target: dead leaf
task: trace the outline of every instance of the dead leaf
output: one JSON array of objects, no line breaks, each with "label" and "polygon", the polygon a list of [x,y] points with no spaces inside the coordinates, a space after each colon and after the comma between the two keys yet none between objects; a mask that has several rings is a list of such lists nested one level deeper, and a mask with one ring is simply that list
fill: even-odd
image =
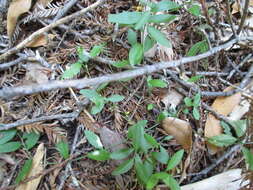
[{"label": "dead leaf", "polygon": [[30,42],[25,46],[27,47],[33,47],[46,46],[48,43],[48,39],[47,35],[43,34],[41,35],[36,38],[35,38]]},{"label": "dead leaf", "polygon": [[[231,113],[236,106],[240,103],[241,97],[241,93],[239,92],[231,96],[225,97],[220,97],[216,98],[211,107],[212,107],[215,112],[216,110],[216,113],[226,116]],[[209,138],[215,136],[222,134],[223,130],[220,124],[220,121],[210,113],[209,112],[205,126],[205,137]],[[207,144],[208,149],[210,153],[210,154],[214,154],[221,150],[221,149],[215,146],[208,143]],[[225,91],[229,91],[233,89],[232,87],[229,87],[224,90]]]},{"label": "dead leaf", "polygon": [[181,185],[181,190],[238,190],[242,187],[248,184],[249,184],[249,180],[245,181],[244,180],[242,174],[241,175],[242,171],[241,169],[233,169],[211,177],[195,183],[182,186]]},{"label": "dead leaf", "polygon": [[[125,148],[127,148],[128,147],[124,144],[123,139],[120,134],[111,130],[106,127],[102,127],[104,128],[100,129],[100,135],[101,141],[105,148],[110,150],[112,152]],[[121,164],[123,160],[113,160],[116,165],[117,165]]]},{"label": "dead leaf", "polygon": [[166,109],[168,108],[175,109],[180,103],[183,99],[183,96],[175,90],[173,89],[169,89],[167,93],[163,96],[161,101],[164,103]]},{"label": "dead leaf", "polygon": [[186,121],[171,117],[168,117],[163,120],[162,126],[167,133],[175,138],[177,143],[183,146],[183,147],[186,151],[190,152],[192,145],[192,129],[189,123],[187,122]]},{"label": "dead leaf", "polygon": [[167,47],[160,44],[158,44],[158,52],[160,60],[161,61],[169,61],[173,60],[174,53],[172,47]]},{"label": "dead leaf", "polygon": [[16,26],[19,16],[20,16],[25,13],[28,12],[31,6],[31,0],[13,0],[10,4],[10,5],[8,9],[7,18],[7,33],[9,37],[10,38],[11,38]]},{"label": "dead leaf", "polygon": [[30,82],[35,83],[33,82],[40,83],[38,84],[44,83],[48,81],[48,74],[51,72],[50,69],[47,68],[40,65],[41,64],[33,63],[27,63],[26,66],[27,70],[26,74],[25,79],[26,82]]},{"label": "dead leaf", "polygon": [[155,57],[155,56],[158,46],[156,43],[154,46],[144,53],[144,57],[148,58],[152,58]]},{"label": "dead leaf", "polygon": [[[44,168],[42,162],[43,162],[43,158],[45,151],[44,145],[42,142],[38,147],[35,154],[33,158],[32,166],[30,171],[27,177],[28,178],[34,176],[39,173],[43,171]],[[41,175],[40,177],[39,177],[24,184],[20,184],[16,189],[17,190],[36,190],[39,184],[42,177]]]}]

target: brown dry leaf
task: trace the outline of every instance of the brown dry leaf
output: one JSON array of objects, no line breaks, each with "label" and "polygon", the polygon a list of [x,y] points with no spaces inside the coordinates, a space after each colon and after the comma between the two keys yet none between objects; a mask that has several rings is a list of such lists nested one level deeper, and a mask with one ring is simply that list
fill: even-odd
[{"label": "brown dry leaf", "polygon": [[[38,147],[35,154],[33,158],[32,166],[30,171],[27,177],[28,178],[34,176],[39,173],[43,171],[44,167],[42,163],[43,162],[43,158],[45,151],[44,145],[42,142]],[[39,184],[42,177],[41,175],[40,177],[39,177],[24,184],[20,184],[16,189],[17,190],[36,190]]]},{"label": "brown dry leaf", "polygon": [[19,16],[29,11],[29,10],[31,6],[31,0],[13,0],[10,4],[9,9],[8,7],[7,20],[7,33],[9,37],[11,37],[15,29]]},{"label": "brown dry leaf", "polygon": [[158,52],[160,60],[161,61],[169,61],[173,60],[174,53],[172,47],[168,48],[170,47],[166,47],[162,45],[158,44]]},{"label": "brown dry leaf", "polygon": [[175,109],[180,103],[183,99],[183,96],[175,90],[173,89],[169,89],[167,93],[163,96],[161,101],[164,103],[166,109],[169,108]]},{"label": "brown dry leaf", "polygon": [[32,47],[30,48],[34,47],[45,46],[48,44],[48,39],[47,35],[43,34],[41,35],[40,35],[36,38],[35,38],[25,46],[28,47]]},{"label": "brown dry leaf", "polygon": [[167,133],[175,138],[176,142],[183,146],[183,147],[186,151],[190,152],[192,145],[192,129],[189,123],[187,122],[186,121],[171,117],[168,117],[163,120],[162,126]]},{"label": "brown dry leaf", "polygon": [[[212,107],[215,112],[216,110],[216,113],[226,116],[231,113],[234,108],[240,103],[241,97],[241,93],[239,92],[231,96],[225,97],[220,97],[216,98],[211,107]],[[220,121],[210,113],[209,112],[205,126],[205,137],[209,138],[215,136],[222,134],[223,129],[222,128],[220,124]],[[208,143],[207,144],[208,149],[210,153],[210,154],[214,154],[218,152],[221,149],[217,147]],[[225,91],[229,91],[233,89],[232,87],[229,87],[224,90]]]},{"label": "brown dry leaf", "polygon": [[40,84],[43,83],[48,82],[48,74],[51,72],[50,69],[47,68],[40,65],[41,64],[33,63],[27,63],[26,66],[27,66],[27,70],[25,78],[25,80],[28,84],[30,82],[34,83],[35,82]]},{"label": "brown dry leaf", "polygon": [[[124,143],[123,139],[120,134],[111,130],[106,127],[103,127],[100,131],[100,135],[101,141],[105,148],[110,150],[112,152],[125,148],[127,148],[127,147]],[[117,165],[121,164],[123,160],[116,160],[113,162]]]},{"label": "brown dry leaf", "polygon": [[98,124],[97,126],[96,122],[89,112],[85,109],[80,113],[80,116],[78,118],[79,122],[85,126],[85,128],[96,133],[98,133],[99,129]]}]

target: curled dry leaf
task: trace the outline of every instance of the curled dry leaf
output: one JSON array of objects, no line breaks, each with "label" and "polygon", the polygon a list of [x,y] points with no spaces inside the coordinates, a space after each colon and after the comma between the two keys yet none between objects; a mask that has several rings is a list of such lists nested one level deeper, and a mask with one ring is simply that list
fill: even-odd
[{"label": "curled dry leaf", "polygon": [[241,175],[242,171],[241,169],[233,169],[211,177],[192,184],[181,186],[181,190],[236,190],[240,189],[246,185],[249,184],[249,180],[244,181],[242,174]]},{"label": "curled dry leaf", "polygon": [[[42,161],[43,163],[43,158],[45,151],[44,145],[42,142],[38,147],[35,154],[33,158],[32,165],[31,169],[27,177],[28,178],[29,178],[36,175],[37,174],[43,171],[44,167]],[[17,190],[36,190],[39,184],[42,177],[41,175],[40,177],[39,177],[28,182],[24,184],[20,184],[16,189]]]},{"label": "curled dry leaf", "polygon": [[41,64],[33,63],[27,63],[26,66],[27,71],[26,74],[25,79],[27,83],[35,83],[33,82],[40,83],[38,84],[44,83],[48,81],[48,74],[51,72],[50,69],[47,68],[40,65]]},{"label": "curled dry leaf", "polygon": [[[216,110],[216,113],[226,116],[231,113],[236,106],[240,103],[241,97],[241,93],[239,92],[231,96],[225,97],[220,97],[216,98],[211,107],[212,107],[215,112]],[[222,134],[223,131],[219,120],[210,113],[209,112],[205,126],[205,137],[209,138],[215,136]],[[210,154],[214,154],[218,152],[221,149],[217,147],[208,143],[207,144],[208,149],[210,153]],[[224,90],[225,91],[229,91],[233,89],[232,87],[229,87]]]},{"label": "curled dry leaf", "polygon": [[[111,130],[106,127],[102,127],[104,128],[100,129],[100,136],[102,143],[106,149],[110,150],[112,152],[125,148],[127,148],[128,147],[124,144],[123,139],[120,134]],[[123,160],[116,160],[113,162],[117,165],[121,164]]]},{"label": "curled dry leaf", "polygon": [[173,136],[177,142],[178,143],[183,146],[183,147],[186,151],[190,152],[192,145],[192,129],[189,123],[187,122],[186,121],[171,117],[168,117],[163,120],[162,126],[164,129],[168,134]]},{"label": "curled dry leaf", "polygon": [[19,16],[20,16],[25,13],[28,12],[31,6],[31,0],[13,0],[10,5],[8,9],[7,18],[7,33],[9,37],[12,37],[12,35],[15,29]]},{"label": "curled dry leaf", "polygon": [[169,89],[167,93],[163,96],[161,101],[164,103],[165,107],[166,108],[170,108],[175,109],[180,103],[183,99],[183,96],[175,90],[173,89]]},{"label": "curled dry leaf", "polygon": [[26,45],[26,47],[35,47],[44,46],[48,44],[48,36],[44,34],[41,35],[40,35],[36,38],[34,38],[31,42]]}]

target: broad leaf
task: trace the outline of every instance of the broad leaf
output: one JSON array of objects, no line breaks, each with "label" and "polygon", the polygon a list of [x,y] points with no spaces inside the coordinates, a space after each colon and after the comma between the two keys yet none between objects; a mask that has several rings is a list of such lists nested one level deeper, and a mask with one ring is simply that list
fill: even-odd
[{"label": "broad leaf", "polygon": [[200,93],[197,93],[194,97],[193,102],[193,106],[196,107],[200,106],[201,97]]},{"label": "broad leaf", "polygon": [[125,97],[117,94],[115,95],[113,95],[105,99],[108,101],[113,102],[119,102],[123,100],[124,100]]},{"label": "broad leaf", "polygon": [[15,184],[18,184],[25,179],[31,169],[32,165],[32,161],[33,163],[32,159],[28,159],[30,160],[26,160],[23,167],[22,168],[19,172],[18,175],[15,180]]},{"label": "broad leaf", "polygon": [[109,22],[121,24],[134,24],[138,22],[141,18],[142,17],[142,13],[140,12],[121,12],[123,13],[113,14],[109,14],[108,19]]},{"label": "broad leaf", "polygon": [[172,1],[167,0],[163,0],[163,1],[158,2],[160,3],[155,4],[154,8],[151,10],[155,12],[170,11],[174,11],[179,9],[180,7],[181,6],[176,3]]},{"label": "broad leaf", "polygon": [[176,18],[176,16],[174,15],[164,14],[160,14],[158,15],[153,15],[150,17],[148,22],[151,23],[165,23],[170,22]]},{"label": "broad leaf", "polygon": [[191,6],[188,10],[191,14],[198,17],[201,16],[201,7],[198,5],[195,5]]},{"label": "broad leaf", "polygon": [[158,161],[163,164],[167,164],[169,159],[169,156],[167,151],[162,147],[160,147],[160,152],[152,152],[152,156]]},{"label": "broad leaf", "polygon": [[118,61],[114,63],[113,62],[113,66],[119,68],[123,68],[129,65],[129,61],[127,60],[121,60],[123,61]]},{"label": "broad leaf", "polygon": [[64,72],[62,76],[62,79],[70,79],[74,77],[79,73],[81,69],[83,64],[81,62],[77,62],[73,64],[69,67],[71,68],[69,68],[65,71]]},{"label": "broad leaf", "polygon": [[0,145],[5,143],[13,139],[14,136],[16,135],[17,131],[16,129],[10,129],[12,130],[1,131],[0,134]]},{"label": "broad leaf", "polygon": [[31,149],[38,141],[40,137],[40,134],[33,132],[29,133],[24,133],[23,138],[23,139],[27,139],[25,141],[25,146],[27,150]]},{"label": "broad leaf", "polygon": [[131,65],[135,65],[140,64],[143,58],[143,48],[141,44],[137,43],[135,44],[134,44],[130,50],[129,55],[129,61]]},{"label": "broad leaf", "polygon": [[165,81],[158,79],[152,79],[148,81],[148,85],[151,87],[167,88],[165,87],[167,87],[167,83]]},{"label": "broad leaf", "polygon": [[143,28],[144,26],[148,21],[150,17],[150,12],[145,12],[142,16],[141,18],[136,24],[134,29],[137,30],[139,30]]},{"label": "broad leaf", "polygon": [[180,187],[177,181],[170,175],[168,177],[163,179],[162,181],[169,187],[170,187],[171,190],[180,190]]},{"label": "broad leaf", "polygon": [[107,151],[103,149],[99,149],[101,150],[96,150],[90,153],[88,153],[87,157],[94,160],[101,161],[105,161],[109,159],[110,159],[110,153]]},{"label": "broad leaf", "polygon": [[112,173],[112,175],[119,175],[123,174],[127,172],[132,168],[134,163],[134,159],[133,158],[129,160],[127,160],[117,167]]},{"label": "broad leaf", "polygon": [[200,119],[200,115],[199,110],[197,107],[193,107],[193,115],[194,119],[199,120]]},{"label": "broad leaf", "polygon": [[144,52],[146,52],[152,48],[154,46],[155,42],[153,39],[152,39],[147,35],[144,42]]},{"label": "broad leaf", "polygon": [[187,51],[187,56],[194,56],[200,53],[204,53],[204,52],[208,51],[209,47],[208,46],[208,42],[207,44],[206,40],[205,40],[198,42],[192,46],[188,52]]},{"label": "broad leaf", "polygon": [[64,141],[60,141],[60,142],[56,144],[57,149],[62,157],[65,159],[69,158],[69,148],[68,143]]},{"label": "broad leaf", "polygon": [[110,155],[110,157],[111,159],[120,160],[127,158],[134,150],[133,148],[124,148],[126,149],[122,149],[112,152]]},{"label": "broad leaf", "polygon": [[140,184],[146,184],[149,178],[150,177],[148,172],[147,172],[145,167],[143,163],[142,162],[141,157],[140,159],[139,155],[136,155],[135,158],[135,169],[137,176],[138,180],[142,183]]},{"label": "broad leaf", "polygon": [[146,188],[147,190],[151,190],[156,186],[160,179],[162,180],[168,178],[169,176],[170,175],[164,172],[159,172],[161,173],[156,173],[151,176],[148,180],[147,185],[146,183]]},{"label": "broad leaf", "polygon": [[253,156],[252,152],[248,149],[244,147],[242,147],[242,151],[245,159],[245,161],[248,165],[250,170],[253,171]]},{"label": "broad leaf", "polygon": [[185,97],[184,100],[185,105],[188,107],[192,107],[193,106],[193,102],[191,98],[187,97]]},{"label": "broad leaf", "polygon": [[87,130],[85,130],[85,136],[90,144],[96,148],[98,149],[102,149],[103,147],[102,143],[99,137],[100,136],[97,136],[94,132]]},{"label": "broad leaf", "polygon": [[100,45],[96,45],[91,49],[90,54],[91,57],[95,57],[99,55],[103,50],[104,46],[104,44]]},{"label": "broad leaf", "polygon": [[21,143],[19,142],[7,142],[9,143],[1,144],[0,147],[0,153],[6,153],[13,152],[17,150],[21,147]]},{"label": "broad leaf", "polygon": [[136,43],[137,43],[137,33],[131,29],[128,29],[128,33],[127,37],[128,41],[132,46]]},{"label": "broad leaf", "polygon": [[208,138],[208,142],[215,145],[219,147],[229,146],[235,143],[237,140],[236,138],[230,135],[224,134],[220,134],[222,135],[215,136]]},{"label": "broad leaf", "polygon": [[170,48],[172,47],[171,43],[165,36],[162,32],[153,27],[149,26],[148,28],[148,32],[153,39],[154,39],[160,44],[166,47]]},{"label": "broad leaf", "polygon": [[184,152],[184,150],[180,150],[178,151],[172,156],[167,165],[166,171],[170,170],[176,167],[182,160]]}]

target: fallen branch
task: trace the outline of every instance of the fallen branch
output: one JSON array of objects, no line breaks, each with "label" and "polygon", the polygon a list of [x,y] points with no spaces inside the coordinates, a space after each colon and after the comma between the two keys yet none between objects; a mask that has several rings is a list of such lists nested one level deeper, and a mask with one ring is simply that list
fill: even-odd
[{"label": "fallen branch", "polygon": [[7,124],[0,124],[0,131],[11,129],[19,126],[30,124],[43,121],[59,119],[72,118],[74,118],[78,116],[80,114],[77,112],[71,112],[73,113],[60,114],[48,116],[44,116],[36,118],[24,120],[19,120],[13,123]]},{"label": "fallen branch", "polygon": [[60,89],[72,87],[75,88],[80,89],[108,82],[117,81],[125,79],[132,78],[146,74],[152,73],[164,69],[170,68],[177,67],[184,64],[200,60],[206,58],[215,54],[223,50],[232,46],[240,41],[250,40],[251,42],[253,39],[253,37],[243,37],[239,38],[233,39],[226,43],[222,45],[216,47],[202,54],[195,56],[183,58],[182,59],[168,62],[160,62],[152,65],[148,65],[135,69],[117,73],[89,79],[85,78],[83,79],[71,80],[53,81],[41,84],[27,85],[16,87],[6,87],[0,90],[0,98],[4,98],[8,99],[16,96],[27,95],[47,91],[56,89]]},{"label": "fallen branch", "polygon": [[47,32],[55,27],[67,22],[68,22],[78,17],[80,17],[85,13],[95,8],[101,4],[105,0],[98,0],[98,1],[91,5],[81,10],[63,18],[56,21],[38,30],[31,35],[27,38],[21,42],[16,46],[10,49],[6,52],[4,54],[0,55],[0,61],[17,52],[23,48],[30,42],[37,37],[46,32]]}]

